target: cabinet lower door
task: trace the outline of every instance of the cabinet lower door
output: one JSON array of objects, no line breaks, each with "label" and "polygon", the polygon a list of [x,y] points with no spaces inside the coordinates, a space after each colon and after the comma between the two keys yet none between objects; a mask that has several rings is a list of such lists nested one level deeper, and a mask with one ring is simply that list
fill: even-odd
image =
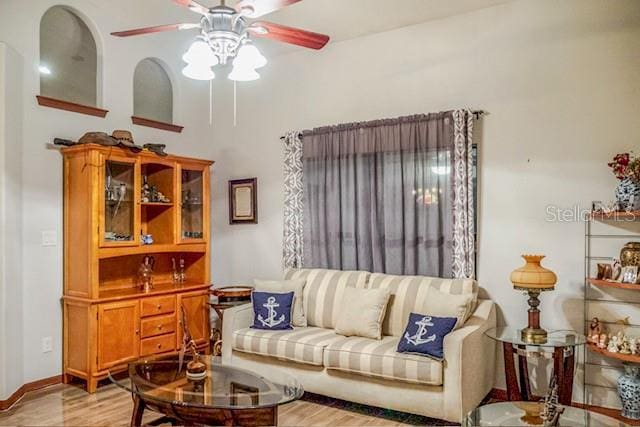
[{"label": "cabinet lower door", "polygon": [[183,334],[182,319],[182,309],[184,309],[188,330],[197,345],[201,345],[207,343],[209,339],[210,324],[209,321],[209,295],[208,291],[199,291],[199,292],[180,294],[178,296],[178,317],[179,321],[178,336],[178,346],[182,345]]},{"label": "cabinet lower door", "polygon": [[134,360],[139,357],[139,305],[137,300],[105,304],[98,305],[98,369],[102,370]]}]

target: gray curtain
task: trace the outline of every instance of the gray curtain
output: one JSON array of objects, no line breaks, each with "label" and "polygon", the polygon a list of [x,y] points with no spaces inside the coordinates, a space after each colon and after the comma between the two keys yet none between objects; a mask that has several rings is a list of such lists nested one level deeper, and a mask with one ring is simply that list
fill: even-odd
[{"label": "gray curtain", "polygon": [[319,128],[303,133],[304,210],[304,266],[311,267],[445,277],[452,277],[453,162],[454,132],[452,111],[440,113]]}]

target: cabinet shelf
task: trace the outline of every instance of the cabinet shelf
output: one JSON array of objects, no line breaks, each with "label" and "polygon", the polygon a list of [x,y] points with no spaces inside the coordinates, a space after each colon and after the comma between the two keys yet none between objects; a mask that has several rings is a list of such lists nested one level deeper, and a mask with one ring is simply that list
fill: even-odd
[{"label": "cabinet shelf", "polygon": [[171,202],[141,202],[141,206],[145,206],[154,207],[158,206],[161,207],[171,207],[175,205]]},{"label": "cabinet shelf", "polygon": [[614,287],[613,288],[633,290],[640,291],[640,284],[624,283],[606,280],[603,280],[591,278],[588,279],[589,283],[597,286]]},{"label": "cabinet shelf", "polygon": [[157,244],[122,247],[104,247],[99,249],[99,258],[102,259],[132,255],[137,255],[157,253],[205,253],[207,249],[205,243],[199,243],[182,244],[178,245],[174,244]]},{"label": "cabinet shelf", "polygon": [[590,342],[587,346],[589,350],[593,352],[609,358],[620,360],[624,362],[634,363],[636,364],[640,364],[640,355],[623,354],[619,353],[614,353],[610,352],[605,349],[601,349],[594,344]]}]

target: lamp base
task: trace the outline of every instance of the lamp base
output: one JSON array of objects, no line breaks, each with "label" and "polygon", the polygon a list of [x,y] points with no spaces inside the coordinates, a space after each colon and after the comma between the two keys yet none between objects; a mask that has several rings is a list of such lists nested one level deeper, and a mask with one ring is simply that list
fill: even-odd
[{"label": "lamp base", "polygon": [[528,327],[521,330],[521,340],[527,343],[536,344],[542,344],[546,343],[547,339],[547,331],[541,328],[536,328]]}]

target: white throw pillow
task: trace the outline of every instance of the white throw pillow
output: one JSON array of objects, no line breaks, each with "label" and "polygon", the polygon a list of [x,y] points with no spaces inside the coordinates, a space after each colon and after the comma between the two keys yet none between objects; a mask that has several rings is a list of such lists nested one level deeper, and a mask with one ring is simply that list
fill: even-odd
[{"label": "white throw pillow", "polygon": [[276,293],[285,293],[293,291],[294,293],[294,300],[292,316],[292,322],[293,326],[304,327],[308,326],[304,311],[303,300],[303,290],[306,283],[306,279],[292,279],[290,280],[254,280],[255,290]]},{"label": "white throw pillow", "polygon": [[365,289],[350,287],[346,287],[340,303],[335,332],[342,335],[349,336],[359,336],[369,338],[378,339],[382,339],[382,323],[385,315],[388,302],[390,298],[390,292],[386,289]]},{"label": "white throw pillow", "polygon": [[427,291],[424,304],[420,311],[420,314],[442,317],[455,317],[457,320],[454,330],[460,328],[471,315],[475,304],[474,294],[452,294],[444,293],[433,287],[429,287]]}]

